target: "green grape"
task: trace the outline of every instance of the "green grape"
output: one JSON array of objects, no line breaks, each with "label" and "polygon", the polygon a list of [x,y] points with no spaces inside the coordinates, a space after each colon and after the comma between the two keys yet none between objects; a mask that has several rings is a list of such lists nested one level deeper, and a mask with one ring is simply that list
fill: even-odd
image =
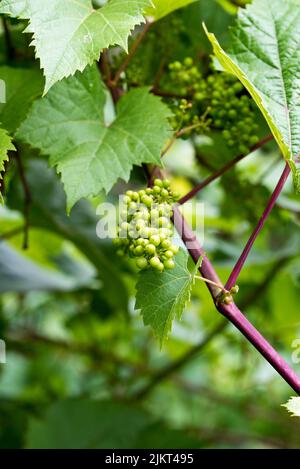
[{"label": "green grape", "polygon": [[150,238],[150,243],[151,243],[155,246],[159,246],[159,245],[161,241],[160,236],[158,235],[152,235]]},{"label": "green grape", "polygon": [[150,264],[153,268],[157,269],[159,266],[161,262],[160,261],[159,257],[155,256],[156,257],[152,257],[150,260]]},{"label": "green grape", "polygon": [[173,251],[169,250],[164,253],[164,255],[168,258],[172,258],[174,255]]},{"label": "green grape", "polygon": [[140,257],[142,258],[137,259],[136,264],[138,268],[142,270],[143,269],[144,269],[148,266],[148,262],[146,258],[144,257]]},{"label": "green grape", "polygon": [[175,262],[173,260],[169,259],[165,261],[164,262],[164,267],[168,269],[172,269],[175,268]]},{"label": "green grape", "polygon": [[155,254],[156,250],[156,246],[155,245],[150,243],[150,244],[147,245],[145,250],[147,250],[145,251],[149,254],[153,254],[151,255]]},{"label": "green grape", "polygon": [[165,239],[162,243],[162,247],[165,249],[169,249],[170,248],[172,244],[170,240],[169,239]]}]

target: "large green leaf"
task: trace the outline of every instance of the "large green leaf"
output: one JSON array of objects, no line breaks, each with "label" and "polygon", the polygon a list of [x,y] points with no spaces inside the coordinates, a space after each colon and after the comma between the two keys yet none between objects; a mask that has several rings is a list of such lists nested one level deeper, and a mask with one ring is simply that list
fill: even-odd
[{"label": "large green leaf", "polygon": [[300,102],[299,98],[300,76],[300,12],[294,0],[255,0],[245,9],[240,9],[236,24],[231,31],[231,48],[228,54],[223,50],[214,35],[207,32],[216,56],[225,70],[237,76],[252,96],[265,118],[281,150],[284,157],[289,163],[292,169],[296,174],[296,165],[300,151]]},{"label": "large green leaf", "polygon": [[294,416],[300,417],[300,397],[291,397],[288,402],[282,406],[286,407],[289,412]]},{"label": "large green leaf", "polygon": [[192,287],[194,282],[194,276],[198,270],[199,264],[195,267],[192,273],[188,270],[187,263],[190,255],[185,251],[181,250],[176,257],[176,267],[172,270],[166,270],[162,273],[158,273],[153,270],[147,270],[140,272],[136,288],[137,290],[135,309],[140,309],[145,325],[150,325],[153,329],[161,344],[171,329],[172,323],[175,318],[180,319],[186,304],[189,301]]},{"label": "large green leaf", "polygon": [[102,189],[109,191],[119,178],[128,180],[132,166],[144,163],[160,164],[160,155],[162,147],[170,134],[168,121],[169,109],[156,97],[152,95],[144,88],[132,90],[119,101],[117,108],[117,118],[109,125],[105,120],[104,108],[107,95],[96,68],[87,68],[83,74],[77,73],[76,77],[71,77],[56,85],[47,96],[34,104],[27,119],[20,128],[18,136],[44,154],[50,155],[50,164],[56,166],[61,175],[67,195],[69,209],[80,198],[99,194]]},{"label": "large green leaf", "polygon": [[150,16],[156,20],[160,19],[172,12],[178,9],[186,6],[198,0],[152,0],[153,6],[153,7],[148,8],[146,11],[146,15]]},{"label": "large green leaf", "polygon": [[[12,140],[5,129],[1,128],[0,129],[0,186],[1,184],[1,180],[3,172],[5,169],[5,162],[8,161],[8,152],[11,151],[15,150],[15,148],[13,144],[12,145]],[[2,200],[2,196],[0,192],[0,203]]]},{"label": "large green leaf", "polygon": [[4,127],[12,134],[14,133],[25,118],[34,100],[42,94],[44,80],[42,74],[39,70],[34,69],[14,68],[6,66],[2,66],[0,69],[0,79],[4,80],[6,89],[6,99],[4,104],[0,103],[0,120]]},{"label": "large green leaf", "polygon": [[25,31],[33,34],[33,41],[36,51],[36,55],[40,60],[46,78],[45,93],[57,81],[75,73],[77,69],[82,71],[87,65],[99,59],[101,50],[112,45],[118,45],[127,50],[127,43],[129,34],[136,25],[144,22],[143,13],[151,4],[151,0],[112,0],[99,9],[93,9],[91,0],[47,0],[47,2],[40,2],[40,0],[2,0],[0,12],[17,18],[29,20],[29,25]]}]

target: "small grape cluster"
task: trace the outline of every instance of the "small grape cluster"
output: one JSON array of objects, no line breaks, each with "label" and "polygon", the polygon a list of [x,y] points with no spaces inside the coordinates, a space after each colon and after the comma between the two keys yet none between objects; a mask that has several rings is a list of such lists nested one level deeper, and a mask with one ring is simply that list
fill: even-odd
[{"label": "small grape cluster", "polygon": [[136,192],[128,190],[123,198],[123,207],[120,213],[120,221],[118,229],[118,237],[114,239],[114,243],[117,248],[117,254],[121,256],[128,255],[132,258],[136,258],[136,264],[139,269],[152,268],[161,272],[167,269],[173,269],[175,266],[174,257],[180,248],[172,243],[173,230],[171,220],[173,213],[172,206],[178,199],[180,195],[170,190],[170,182],[167,180],[155,179],[153,187]]},{"label": "small grape cluster", "polygon": [[257,133],[258,127],[255,114],[253,110],[251,98],[246,94],[243,86],[234,76],[224,72],[212,72],[205,78],[191,57],[187,57],[181,62],[177,61],[169,64],[170,76],[170,82],[184,99],[173,101],[174,113],[174,118],[171,123],[176,130],[180,126],[195,126],[195,131],[203,133],[208,130],[216,130],[221,131],[228,147],[237,147],[240,153],[247,154],[250,150],[259,140]]},{"label": "small grape cluster", "polygon": [[193,95],[196,89],[199,82],[202,78],[202,74],[198,67],[195,65],[194,61],[191,57],[187,57],[182,61],[184,62],[176,61],[170,64],[169,63],[170,78],[171,82],[176,83],[177,89],[179,94],[183,96],[189,96]]}]

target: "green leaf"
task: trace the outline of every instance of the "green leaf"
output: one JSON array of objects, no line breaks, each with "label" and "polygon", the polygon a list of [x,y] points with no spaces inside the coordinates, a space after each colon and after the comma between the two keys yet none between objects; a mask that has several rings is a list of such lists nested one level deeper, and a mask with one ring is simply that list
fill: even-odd
[{"label": "green leaf", "polygon": [[283,407],[286,407],[288,411],[292,414],[292,416],[300,417],[300,397],[293,397],[289,399],[289,400],[285,405],[284,403]]},{"label": "green leaf", "polygon": [[63,78],[73,74],[78,70],[82,71],[86,66],[99,59],[102,50],[112,45],[118,45],[127,50],[128,37],[135,26],[144,22],[143,13],[151,4],[151,0],[112,0],[99,9],[93,9],[91,0],[47,0],[47,4],[41,4],[40,0],[3,0],[0,9],[0,13],[6,14],[16,18],[29,20],[29,24],[25,32],[33,33],[33,39],[32,43],[35,47],[37,56],[40,60],[46,79],[45,94],[53,84]]},{"label": "green leaf", "polygon": [[[14,151],[15,149],[14,145],[12,143],[12,139],[8,134],[6,130],[2,128],[0,128],[0,185],[1,183],[2,176],[4,169],[5,171],[5,162],[9,160],[8,153],[10,151]],[[0,192],[0,202],[2,202],[2,196]]]},{"label": "green leaf", "polygon": [[147,270],[140,272],[136,288],[137,290],[135,309],[140,309],[145,325],[150,325],[153,329],[155,334],[159,340],[161,345],[171,329],[174,318],[180,319],[186,304],[190,299],[191,290],[194,283],[194,277],[199,267],[200,260],[191,273],[189,271],[187,265],[189,256],[186,251],[180,250],[175,259],[176,267],[172,270],[166,270],[162,273],[158,273],[153,270]]},{"label": "green leaf", "polygon": [[229,55],[223,50],[214,35],[206,31],[209,39],[213,46],[214,52],[224,69],[238,77],[247,89],[263,114],[281,150],[284,157],[289,163],[295,175],[296,165],[300,151],[300,102],[299,97],[300,75],[300,16],[294,0],[255,0],[245,9],[240,9],[237,21],[231,32],[231,47]]},{"label": "green leaf", "polygon": [[109,125],[105,120],[106,89],[99,79],[97,67],[87,68],[83,74],[77,73],[76,77],[71,77],[56,85],[47,96],[34,104],[28,117],[19,130],[18,136],[32,146],[37,148],[44,154],[50,155],[50,164],[56,167],[61,174],[68,200],[68,209],[81,198],[96,195],[104,189],[107,193],[120,177],[128,181],[133,164],[151,163],[160,164],[160,155],[162,147],[170,135],[168,120],[171,111],[158,98],[148,93],[148,89],[142,88],[130,91],[118,102],[116,119]]},{"label": "green leaf", "polygon": [[146,16],[150,16],[156,20],[158,20],[162,18],[172,12],[176,10],[186,6],[196,1],[197,0],[152,0],[152,2],[154,6],[147,9],[146,12]]},{"label": "green leaf", "polygon": [[14,68],[6,66],[2,66],[0,69],[0,78],[5,82],[6,94],[6,102],[0,105],[0,120],[3,126],[13,135],[21,123],[25,118],[33,102],[36,98],[41,96],[44,82],[42,74],[39,70],[19,68]]}]

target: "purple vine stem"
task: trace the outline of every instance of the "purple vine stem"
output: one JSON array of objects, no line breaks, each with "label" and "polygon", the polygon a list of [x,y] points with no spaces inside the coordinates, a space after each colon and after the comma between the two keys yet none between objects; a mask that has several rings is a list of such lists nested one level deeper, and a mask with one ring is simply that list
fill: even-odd
[{"label": "purple vine stem", "polygon": [[[275,350],[261,334],[255,328],[233,302],[228,305],[222,303],[218,304],[216,300],[220,289],[208,283],[207,286],[215,303],[217,310],[233,324],[239,329],[242,334],[246,337],[268,362],[284,379],[299,396],[300,394],[300,378],[289,365]],[[202,276],[219,284],[222,284],[219,278],[192,230],[186,222],[177,207],[174,208],[174,224],[189,252],[196,264],[201,256],[202,263],[199,269]],[[286,179],[289,173],[286,168],[284,174]]]},{"label": "purple vine stem", "polygon": [[264,211],[262,216],[250,237],[242,253],[234,267],[225,286],[226,289],[229,290],[235,285],[238,277],[244,265],[252,247],[256,239],[269,215],[273,208],[279,196],[290,173],[290,168],[287,162],[284,169],[284,170],[272,195]]}]

